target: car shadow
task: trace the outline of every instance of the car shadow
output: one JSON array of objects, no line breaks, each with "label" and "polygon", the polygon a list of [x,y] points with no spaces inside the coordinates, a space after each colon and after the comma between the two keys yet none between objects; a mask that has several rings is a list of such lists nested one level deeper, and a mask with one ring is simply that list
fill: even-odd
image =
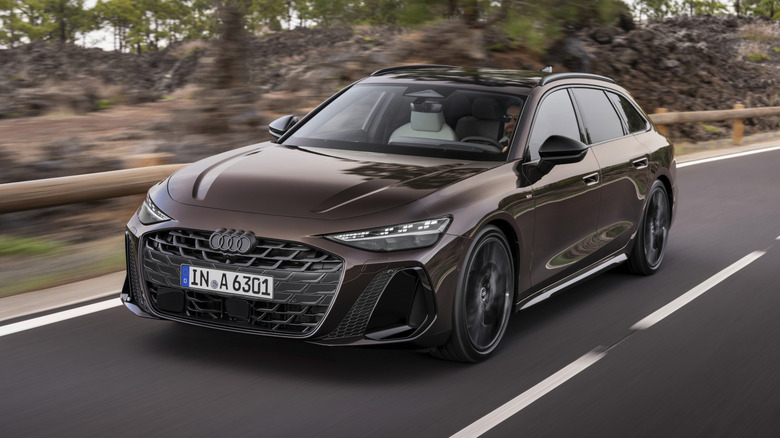
[{"label": "car shadow", "polygon": [[[149,333],[144,345],[156,356],[179,359],[188,363],[196,361],[249,373],[272,374],[294,378],[318,379],[336,382],[363,383],[388,386],[452,374],[477,372],[484,373],[498,372],[509,367],[521,373],[529,355],[538,355],[547,331],[559,325],[568,314],[589,303],[597,303],[614,288],[614,284],[634,277],[617,273],[604,274],[513,315],[499,350],[488,361],[477,364],[466,364],[440,360],[421,352],[400,348],[364,347],[330,347],[316,345],[293,339],[272,338],[212,329],[159,320],[160,328]],[[535,357],[536,361],[545,361],[545,357]],[[585,354],[586,350],[575,354]]]}]

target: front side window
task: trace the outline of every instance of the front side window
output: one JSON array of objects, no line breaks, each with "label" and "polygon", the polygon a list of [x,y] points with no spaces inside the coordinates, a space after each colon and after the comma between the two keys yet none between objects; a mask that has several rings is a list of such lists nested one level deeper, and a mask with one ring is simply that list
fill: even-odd
[{"label": "front side window", "polygon": [[354,150],[395,154],[414,155],[485,161],[504,161],[508,149],[507,132],[510,138],[513,125],[508,122],[506,114],[511,112],[513,123],[523,107],[524,97],[490,90],[464,89],[457,86],[425,83],[407,84],[358,84],[347,90],[310,118],[282,143],[289,146]]},{"label": "front side window", "polygon": [[540,105],[534,120],[532,130],[528,144],[529,154],[531,161],[535,161],[539,159],[539,148],[546,139],[552,135],[559,135],[571,138],[580,141],[580,132],[573,105],[566,89],[553,92],[544,98]]},{"label": "front side window", "polygon": [[610,140],[624,136],[623,126],[622,122],[603,90],[587,88],[577,88],[572,90],[581,110],[586,134],[587,143],[592,144]]}]

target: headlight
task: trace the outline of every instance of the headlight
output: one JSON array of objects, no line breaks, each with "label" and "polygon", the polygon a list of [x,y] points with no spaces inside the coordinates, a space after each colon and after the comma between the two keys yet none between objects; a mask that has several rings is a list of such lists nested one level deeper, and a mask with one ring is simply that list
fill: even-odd
[{"label": "headlight", "polygon": [[160,210],[151,200],[148,194],[138,213],[138,217],[141,223],[145,225],[149,225],[170,220],[172,219]]},{"label": "headlight", "polygon": [[436,243],[449,225],[451,219],[446,217],[410,223],[352,232],[328,235],[324,236],[328,239],[350,246],[366,250],[384,252],[428,247]]}]

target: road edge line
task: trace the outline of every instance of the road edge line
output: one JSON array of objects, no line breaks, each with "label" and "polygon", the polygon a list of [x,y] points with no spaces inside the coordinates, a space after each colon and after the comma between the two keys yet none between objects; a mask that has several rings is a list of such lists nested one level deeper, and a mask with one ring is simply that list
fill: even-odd
[{"label": "road edge line", "polygon": [[677,168],[682,168],[699,164],[735,158],[757,154],[771,151],[780,150],[780,146],[773,146],[771,147],[735,153],[700,159],[684,162],[678,162]]},{"label": "road edge line", "polygon": [[0,326],[0,337],[55,323],[74,318],[120,306],[123,304],[118,297],[112,299],[51,314],[2,326]]},{"label": "road edge line", "polygon": [[742,269],[746,267],[754,261],[765,254],[767,251],[754,251],[711,277],[669,303],[662,307],[636,323],[631,328],[633,331],[646,330],[670,315]]},{"label": "road edge line", "polygon": [[525,408],[548,393],[560,386],[606,356],[606,352],[597,349],[589,352],[544,380],[455,434],[450,438],[470,438],[480,436]]}]

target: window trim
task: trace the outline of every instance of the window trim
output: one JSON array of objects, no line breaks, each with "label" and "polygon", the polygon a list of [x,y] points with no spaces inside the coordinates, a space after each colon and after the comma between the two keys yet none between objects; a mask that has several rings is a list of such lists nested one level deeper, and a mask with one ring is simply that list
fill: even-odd
[{"label": "window trim", "polygon": [[[602,91],[621,122],[622,129],[624,134],[621,136],[593,143],[585,143],[588,147],[625,138],[629,136],[636,135],[647,132],[652,128],[645,113],[637,108],[632,99],[629,98],[622,93],[612,89],[589,85],[579,84],[576,85],[569,86],[570,94],[578,109],[577,114],[580,118],[582,110],[580,106],[581,105],[574,94],[573,90],[577,88],[587,88]],[[628,132],[628,125],[614,105],[612,101],[606,93],[610,92],[613,92],[619,96],[625,98],[640,115],[645,121],[645,130],[633,132]],[[587,132],[585,129],[584,117],[578,121],[582,124],[583,137]]]},{"label": "window trim", "polygon": [[583,141],[584,138],[583,123],[579,113],[578,106],[573,99],[573,96],[570,90],[572,87],[569,85],[561,85],[547,91],[542,95],[534,109],[533,116],[526,138],[522,161],[527,162],[534,162],[539,160],[531,160],[530,149],[531,151],[530,144],[537,121],[539,110],[549,96],[558,91],[565,91],[569,98],[570,103],[574,112],[575,118],[580,136],[579,141],[589,147],[589,145]]}]

